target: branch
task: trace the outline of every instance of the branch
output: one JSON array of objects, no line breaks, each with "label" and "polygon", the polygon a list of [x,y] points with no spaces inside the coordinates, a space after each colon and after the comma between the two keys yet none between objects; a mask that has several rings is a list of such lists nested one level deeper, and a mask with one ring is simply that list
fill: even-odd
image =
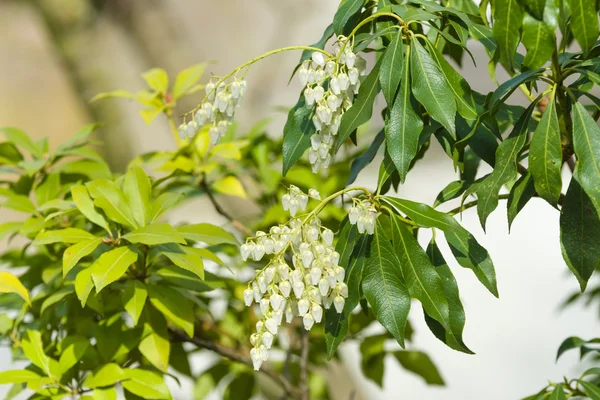
[{"label": "branch", "polygon": [[[240,353],[231,348],[225,347],[208,339],[197,336],[191,338],[181,331],[170,329],[170,331],[174,338],[178,339],[179,341],[191,343],[197,346],[214,352],[232,361],[244,364],[248,366],[252,367],[252,363],[248,355]],[[303,395],[301,391],[290,383],[290,381],[277,372],[270,369],[264,364],[258,372],[262,373],[272,379],[275,383],[281,387],[287,396],[296,399],[303,399]]]},{"label": "branch", "polygon": [[253,234],[251,230],[242,223],[229,214],[226,210],[225,211],[217,201],[212,192],[206,183],[204,176],[200,182],[200,186],[207,195],[213,206],[218,213],[227,219],[239,230],[247,236],[252,236]]}]

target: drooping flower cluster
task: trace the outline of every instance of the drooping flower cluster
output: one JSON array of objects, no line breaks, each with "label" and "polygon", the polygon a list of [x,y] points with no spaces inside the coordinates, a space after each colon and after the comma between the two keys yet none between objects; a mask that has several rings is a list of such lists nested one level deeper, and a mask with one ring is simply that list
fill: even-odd
[{"label": "drooping flower cluster", "polygon": [[[256,324],[256,332],[249,337],[253,347],[250,354],[255,369],[258,370],[263,362],[268,358],[272,344],[284,317],[289,324],[295,316],[301,317],[305,329],[309,330],[323,319],[323,308],[328,308],[333,305],[337,312],[342,312],[349,290],[344,282],[345,269],[338,265],[340,256],[333,247],[334,233],[330,230],[322,226],[318,217],[309,215],[303,220],[296,218],[291,219],[288,224],[271,227],[269,233],[257,232],[256,237],[242,246],[241,251],[243,259],[251,258],[258,261],[266,254],[275,254],[273,258],[265,268],[259,271],[244,292],[245,305],[249,306],[255,301],[259,306],[263,318]],[[294,212],[305,209],[308,196],[295,187],[292,187],[286,201],[292,204],[288,209]],[[292,251],[291,262],[286,261],[285,254],[288,249]],[[310,197],[319,198],[318,192],[310,191]]]},{"label": "drooping flower cluster", "polygon": [[317,131],[311,138],[311,147],[308,153],[308,157],[314,173],[318,172],[321,168],[327,168],[331,161],[331,151],[334,141],[339,129],[343,113],[351,106],[360,86],[360,77],[366,73],[366,63],[364,59],[353,52],[351,46],[346,37],[340,35],[336,43],[336,58],[326,59],[323,53],[317,52],[312,52],[312,59],[304,62],[297,73],[304,88],[305,103],[310,107],[316,105],[315,112],[312,120]]},{"label": "drooping flower cluster", "polygon": [[377,210],[370,202],[366,201],[362,201],[353,206],[349,210],[348,218],[351,224],[356,224],[359,233],[373,234],[374,232],[377,215]]},{"label": "drooping flower cluster", "polygon": [[211,124],[209,131],[211,142],[215,145],[226,134],[228,127],[233,121],[235,110],[239,105],[246,91],[247,85],[245,80],[232,77],[221,82],[212,80],[205,87],[206,95],[205,100],[200,106],[195,113],[192,120],[179,126],[179,134],[182,140],[186,137],[193,137],[197,131],[207,124]]}]

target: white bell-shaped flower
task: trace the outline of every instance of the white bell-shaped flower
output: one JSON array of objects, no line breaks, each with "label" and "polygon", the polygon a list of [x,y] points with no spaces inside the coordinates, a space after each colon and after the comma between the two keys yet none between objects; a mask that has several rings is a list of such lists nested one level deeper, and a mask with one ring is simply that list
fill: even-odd
[{"label": "white bell-shaped flower", "polygon": [[289,281],[285,280],[285,281],[280,282],[278,286],[284,298],[288,298],[290,295],[292,288],[292,286]]},{"label": "white bell-shaped flower", "polygon": [[322,319],[323,315],[323,309],[317,304],[313,304],[311,308],[311,313],[316,323],[320,323]]},{"label": "white bell-shaped flower", "polygon": [[323,67],[325,64],[325,59],[323,53],[318,52],[314,51],[316,52],[313,52],[311,58],[313,62],[319,66]]},{"label": "white bell-shaped flower", "polygon": [[268,349],[271,349],[273,343],[274,337],[270,332],[264,332],[262,336],[262,342],[264,346]]},{"label": "white bell-shaped flower", "polygon": [[340,296],[336,296],[333,301],[334,306],[336,310],[338,313],[342,313],[342,312],[344,308],[345,302],[344,298]]},{"label": "white bell-shaped flower", "polygon": [[254,294],[252,289],[248,288],[246,289],[245,289],[243,293],[245,305],[249,307],[252,303],[254,298]]},{"label": "white bell-shaped flower", "polygon": [[312,328],[315,322],[314,317],[309,313],[308,313],[304,315],[303,320],[304,328],[308,331]]}]

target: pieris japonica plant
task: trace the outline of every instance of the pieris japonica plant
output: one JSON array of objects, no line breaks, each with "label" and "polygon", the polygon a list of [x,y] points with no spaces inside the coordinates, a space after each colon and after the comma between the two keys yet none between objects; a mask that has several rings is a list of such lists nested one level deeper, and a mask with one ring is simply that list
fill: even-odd
[{"label": "pieris japonica plant", "polygon": [[[138,156],[123,175],[113,174],[86,142],[90,127],[51,154],[44,141],[34,142],[17,129],[3,129],[7,141],[0,144],[0,164],[16,178],[2,182],[3,206],[27,213],[27,219],[1,224],[2,235],[21,235],[27,244],[2,256],[7,266],[26,268],[20,273],[2,272],[0,305],[9,312],[0,319],[0,334],[12,344],[14,356],[31,362],[25,369],[0,373],[0,383],[14,383],[13,394],[26,388],[35,392],[32,398],[115,398],[121,389],[127,398],[168,399],[171,395],[163,378],[173,373],[197,377],[196,399],[224,388],[223,398],[244,399],[258,393],[266,398],[334,398],[321,373],[344,339],[359,340],[364,375],[381,385],[387,354],[431,384],[444,384],[428,355],[409,347],[413,333],[408,316],[418,300],[431,333],[451,349],[473,355],[463,338],[466,318],[450,258],[469,270],[493,296],[498,296],[495,267],[489,254],[455,216],[475,207],[482,226],[501,200],[506,200],[509,226],[533,198],[537,206],[557,209],[563,258],[584,291],[600,260],[600,100],[592,92],[600,82],[598,4],[595,0],[505,0],[448,2],[428,0],[344,0],[316,44],[275,49],[246,62],[224,76],[212,75],[205,85],[197,85],[205,65],[194,66],[180,73],[171,89],[165,71],[156,68],[142,75],[150,87],[133,95],[120,91],[97,96],[133,98],[145,106],[142,115],[148,122],[162,114],[168,119],[177,148]],[[264,58],[290,51],[302,51],[293,76],[301,85],[298,102],[290,109],[281,140],[268,139],[262,123],[244,136],[238,134],[234,116],[252,82],[245,82],[246,72]],[[431,206],[399,197],[392,192],[404,183],[414,165],[436,141],[452,161],[458,178],[444,186]],[[160,215],[184,201],[204,195],[227,221],[229,232],[215,225],[159,222]],[[599,370],[594,367],[576,378],[549,384],[530,399],[578,397],[600,398]],[[460,70],[473,42],[480,42],[489,57],[488,69],[497,89],[479,94]],[[252,216],[230,212],[217,194],[241,197],[258,208]],[[199,374],[190,368],[190,356],[202,348],[222,357]],[[558,355],[572,348],[597,355],[596,339],[572,338],[560,345]],[[378,177],[365,187],[353,185],[359,173],[372,162],[380,163]],[[193,110],[176,110],[178,98],[203,91]],[[511,78],[498,83],[494,72],[499,65]],[[524,106],[514,104],[514,92],[522,92],[528,100]],[[425,247],[416,238],[425,229],[432,233]],[[483,163],[492,169],[488,174],[478,171]],[[369,127],[384,126],[375,133]]]}]

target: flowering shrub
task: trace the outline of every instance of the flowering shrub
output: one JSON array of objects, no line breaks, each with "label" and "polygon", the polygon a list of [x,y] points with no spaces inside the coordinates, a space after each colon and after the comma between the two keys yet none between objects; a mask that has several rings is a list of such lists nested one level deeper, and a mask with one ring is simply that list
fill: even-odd
[{"label": "flowering shrub", "polygon": [[[11,344],[15,360],[29,360],[25,369],[0,372],[0,384],[12,383],[11,397],[27,388],[35,393],[30,398],[115,398],[121,389],[126,398],[170,399],[166,376],[188,376],[197,378],[195,395],[199,400],[217,388],[224,398],[246,399],[257,393],[273,398],[328,398],[327,384],[320,373],[344,339],[360,340],[364,375],[381,385],[386,354],[433,385],[444,381],[427,354],[409,347],[413,332],[408,319],[413,298],[421,304],[430,332],[451,349],[473,354],[463,339],[466,318],[455,277],[446,260],[452,256],[461,267],[468,268],[491,294],[498,297],[495,267],[488,253],[454,216],[476,206],[482,226],[501,200],[507,200],[509,225],[532,198],[537,197],[559,210],[563,259],[584,291],[600,260],[600,127],[600,100],[590,90],[600,83],[597,2],[590,0],[498,0],[450,4],[428,0],[344,0],[317,44],[274,49],[245,63],[223,77],[213,76],[204,87],[197,84],[205,68],[199,64],[179,73],[171,89],[167,73],[157,68],[142,74],[149,88],[133,95],[119,90],[96,97],[130,97],[145,106],[141,114],[148,123],[161,114],[169,121],[177,149],[139,155],[124,174],[114,174],[88,141],[95,126],[89,126],[51,153],[45,140],[35,142],[17,128],[3,128],[6,141],[0,144],[0,166],[11,177],[0,182],[1,206],[24,213],[24,219],[0,224],[0,237],[20,236],[25,244],[0,256],[9,271],[0,271],[0,335]],[[268,139],[261,124],[242,137],[233,120],[247,89],[245,74],[256,62],[284,51],[303,51],[295,73],[303,86],[297,103],[289,112],[281,141]],[[461,178],[443,187],[432,206],[388,194],[402,184],[433,141],[438,141],[459,172]],[[489,55],[492,80],[498,63],[512,76],[487,95],[476,92],[445,56],[461,64],[470,38],[481,42]],[[228,220],[227,230],[207,223],[173,224],[161,219],[163,214],[195,196],[207,196],[217,212]],[[599,397],[598,369],[593,367],[577,378],[548,385],[531,398]],[[260,209],[256,216],[231,215],[216,194],[235,196],[257,203]],[[190,365],[191,354],[201,348],[222,356],[197,377]],[[382,146],[378,180],[368,187],[353,186],[360,171],[373,161]],[[378,92],[383,93],[382,128],[373,138],[358,128],[371,120]],[[572,337],[564,342],[557,355],[576,347],[584,354],[597,353],[596,340]],[[175,108],[179,99],[205,89],[200,104],[177,121]],[[514,91],[521,90],[530,101],[527,107],[508,104]],[[421,230],[432,230],[431,241],[424,249],[416,238]],[[571,173],[567,189],[563,191],[563,168]],[[493,168],[489,175],[478,172],[482,162]],[[353,145],[370,140],[368,148],[355,151]],[[376,322],[383,328],[376,334],[368,328]],[[439,249],[442,240],[450,247],[447,255]],[[385,345],[389,338],[397,343],[395,348]],[[525,56],[516,51],[522,42]],[[581,50],[568,47],[574,40]],[[269,378],[265,383],[254,370]]]}]

